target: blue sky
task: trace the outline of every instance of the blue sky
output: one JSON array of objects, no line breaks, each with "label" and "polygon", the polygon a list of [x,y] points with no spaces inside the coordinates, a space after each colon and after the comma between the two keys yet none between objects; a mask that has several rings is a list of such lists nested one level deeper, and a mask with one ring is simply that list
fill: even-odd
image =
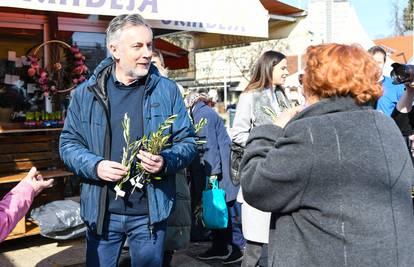
[{"label": "blue sky", "polygon": [[[393,16],[393,3],[397,2],[397,0],[349,0],[356,11],[362,26],[366,31],[371,38],[374,39],[385,37],[393,35],[393,28],[392,24]],[[308,0],[282,0],[280,1],[299,7],[300,2],[302,6],[305,10],[308,3]],[[401,11],[407,6],[408,0],[398,0]]]}]

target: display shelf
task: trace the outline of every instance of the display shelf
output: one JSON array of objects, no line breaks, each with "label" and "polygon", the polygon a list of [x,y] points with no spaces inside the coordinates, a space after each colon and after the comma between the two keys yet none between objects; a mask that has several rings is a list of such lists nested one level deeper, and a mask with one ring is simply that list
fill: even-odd
[{"label": "display shelf", "polygon": [[32,132],[36,132],[55,131],[59,131],[63,129],[61,128],[30,128],[24,125],[24,123],[7,123],[1,122],[0,125],[0,133],[24,133],[28,132],[28,133]]}]

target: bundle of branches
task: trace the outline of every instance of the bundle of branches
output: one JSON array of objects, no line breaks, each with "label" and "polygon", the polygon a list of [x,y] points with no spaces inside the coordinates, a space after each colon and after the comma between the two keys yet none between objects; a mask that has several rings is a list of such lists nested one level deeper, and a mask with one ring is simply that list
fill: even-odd
[{"label": "bundle of branches", "polygon": [[[148,182],[152,179],[162,179],[149,173],[142,167],[140,162],[135,159],[140,150],[146,151],[152,154],[157,155],[170,144],[167,143],[172,134],[163,135],[164,131],[171,127],[178,115],[173,115],[166,119],[158,128],[156,132],[151,133],[149,137],[145,135],[139,140],[131,141],[130,134],[130,119],[126,113],[122,123],[123,131],[123,135],[126,145],[123,149],[123,155],[121,164],[127,167],[129,171],[124,178],[119,181],[115,187],[116,197],[120,196],[124,197],[125,193],[122,189],[123,184],[128,181],[133,185],[132,191],[137,187],[142,188],[145,182]],[[131,178],[131,168],[135,162],[137,174]]]}]

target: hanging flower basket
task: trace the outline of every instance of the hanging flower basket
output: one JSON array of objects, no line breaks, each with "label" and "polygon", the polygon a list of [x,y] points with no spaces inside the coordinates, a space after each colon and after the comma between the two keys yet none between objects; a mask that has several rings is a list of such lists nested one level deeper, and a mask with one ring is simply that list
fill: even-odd
[{"label": "hanging flower basket", "polygon": [[[80,51],[76,44],[72,45],[72,46],[60,40],[51,40],[34,47],[35,49],[31,55],[29,50],[27,53],[27,57],[30,63],[27,73],[41,90],[45,96],[56,93],[65,93],[71,91],[79,84],[86,80],[88,77],[89,72],[87,67],[84,62],[85,58]],[[39,52],[42,47],[47,44],[51,44],[53,43],[59,46],[58,53],[63,51],[63,55],[61,57],[57,56],[57,62],[51,62],[49,67],[42,67],[40,64],[40,59]]]}]

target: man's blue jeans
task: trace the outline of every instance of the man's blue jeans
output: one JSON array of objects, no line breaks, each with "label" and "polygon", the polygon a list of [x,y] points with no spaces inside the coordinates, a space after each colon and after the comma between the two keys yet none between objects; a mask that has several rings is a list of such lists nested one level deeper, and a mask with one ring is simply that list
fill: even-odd
[{"label": "man's blue jeans", "polygon": [[128,236],[129,251],[131,258],[131,266],[136,267],[140,267],[149,266],[153,267],[162,266],[163,253],[166,225],[165,221],[155,224],[151,235],[149,228],[149,219],[147,215],[142,216],[138,215],[130,216],[131,215],[107,214],[106,226],[102,235],[97,235],[88,229],[86,239],[87,237],[86,265],[89,267],[117,267],[119,258],[124,242]]}]

